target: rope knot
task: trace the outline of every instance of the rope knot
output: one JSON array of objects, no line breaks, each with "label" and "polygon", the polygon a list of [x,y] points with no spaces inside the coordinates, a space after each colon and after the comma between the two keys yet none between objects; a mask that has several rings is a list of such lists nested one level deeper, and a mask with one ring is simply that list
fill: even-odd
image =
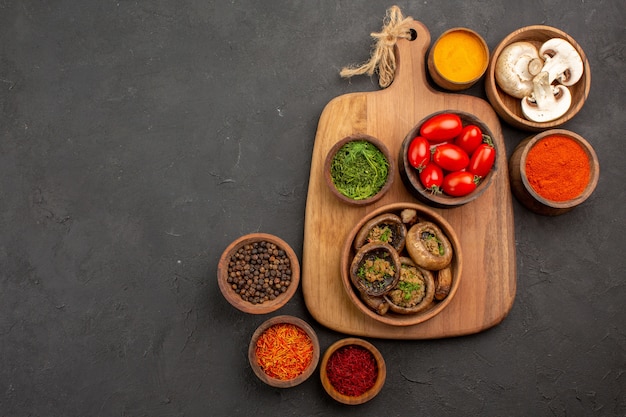
[{"label": "rope knot", "polygon": [[376,41],[374,48],[371,54],[370,60],[356,67],[352,66],[343,68],[340,73],[342,77],[347,78],[357,75],[366,74],[371,76],[377,71],[379,75],[379,85],[383,88],[388,87],[393,81],[396,69],[396,63],[394,49],[398,39],[412,39],[410,27],[412,18],[403,16],[398,6],[392,6],[386,13],[382,30],[377,33],[371,33],[371,35]]}]

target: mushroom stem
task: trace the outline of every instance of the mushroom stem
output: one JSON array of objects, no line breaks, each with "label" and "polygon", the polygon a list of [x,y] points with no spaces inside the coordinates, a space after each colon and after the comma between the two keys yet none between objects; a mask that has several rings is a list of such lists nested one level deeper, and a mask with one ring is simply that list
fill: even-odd
[{"label": "mushroom stem", "polygon": [[567,87],[560,85],[553,86],[549,83],[549,72],[541,71],[533,80],[533,92],[531,96],[523,98],[521,104],[523,114],[529,120],[537,122],[546,122],[554,120],[565,114],[571,105],[571,93]]}]

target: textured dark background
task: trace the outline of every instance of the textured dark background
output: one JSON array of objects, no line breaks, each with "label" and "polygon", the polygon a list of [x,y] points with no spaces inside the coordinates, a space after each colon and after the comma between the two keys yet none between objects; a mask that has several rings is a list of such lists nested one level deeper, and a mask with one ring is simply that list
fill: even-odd
[{"label": "textured dark background", "polygon": [[[596,192],[584,205],[563,216],[551,218],[533,214],[514,201],[518,283],[515,304],[505,321],[486,332],[466,337],[429,341],[372,340],[387,360],[388,378],[382,393],[371,402],[357,407],[341,406],[325,394],[317,375],[295,389],[275,390],[258,382],[247,364],[246,351],[251,333],[267,316],[250,316],[233,309],[221,296],[215,278],[217,260],[227,244],[244,233],[265,232],[280,235],[301,255],[310,158],[320,112],[333,97],[350,92],[378,89],[376,79],[357,77],[348,82],[337,75],[340,67],[368,59],[372,32],[380,30],[388,3],[369,1],[250,1],[0,0],[0,417],[45,416],[279,416],[365,415],[374,416],[626,416],[626,272],[624,254],[626,245],[624,135],[626,124],[624,47],[626,10],[623,0],[535,1],[399,1],[403,13],[425,23],[434,39],[450,27],[467,26],[481,33],[492,50],[510,31],[531,24],[548,24],[570,33],[585,50],[592,68],[592,89],[580,114],[565,126],[587,138],[597,150],[602,174]],[[343,336],[317,325],[309,316],[300,291],[280,312],[306,318],[317,329],[323,349]],[[527,133],[502,125],[508,154]],[[465,93],[485,98],[482,82]]]}]

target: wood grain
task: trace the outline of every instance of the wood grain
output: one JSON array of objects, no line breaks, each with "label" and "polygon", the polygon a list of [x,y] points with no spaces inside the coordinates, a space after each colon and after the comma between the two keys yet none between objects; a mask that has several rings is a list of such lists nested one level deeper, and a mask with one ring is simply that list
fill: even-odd
[{"label": "wood grain", "polygon": [[[516,289],[516,269],[512,201],[507,172],[506,154],[500,124],[496,114],[487,101],[471,96],[438,92],[430,87],[426,78],[425,56],[430,42],[430,34],[422,23],[413,21],[413,29],[418,33],[415,41],[400,40],[395,48],[398,66],[393,84],[385,90],[342,95],[330,101],[321,114],[314,144],[306,208],[301,283],[307,309],[320,324],[342,333],[377,338],[404,339],[423,339],[449,337],[476,333],[500,323],[512,307]],[[419,120],[432,113],[446,109],[459,110],[474,114],[490,127],[497,147],[498,171],[490,188],[475,201],[454,209],[434,209],[455,227],[464,254],[463,277],[455,298],[440,314],[425,322],[412,326],[394,326],[378,322],[366,316],[351,303],[343,288],[340,273],[341,248],[350,230],[364,215],[381,206],[398,202],[418,203],[405,188],[396,170],[393,186],[383,198],[370,206],[354,207],[341,202],[329,192],[324,179],[323,168],[326,155],[333,145],[344,137],[356,133],[369,134],[385,142],[394,155],[398,155],[403,139]]]}]

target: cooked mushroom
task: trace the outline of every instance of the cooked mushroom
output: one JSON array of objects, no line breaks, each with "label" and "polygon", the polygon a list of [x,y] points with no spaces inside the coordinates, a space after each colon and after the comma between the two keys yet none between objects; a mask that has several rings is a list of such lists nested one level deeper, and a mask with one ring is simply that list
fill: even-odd
[{"label": "cooked mushroom", "polygon": [[379,242],[391,244],[399,253],[404,248],[406,235],[406,227],[399,216],[392,213],[384,213],[366,222],[357,234],[354,240],[354,248],[357,250],[367,243]]},{"label": "cooked mushroom", "polygon": [[413,225],[409,230],[407,234],[406,245],[406,249],[410,257],[418,266],[433,271],[442,269],[449,265],[451,261],[453,253],[452,247],[448,239],[438,226],[431,222],[424,221]]},{"label": "cooked mushroom", "polygon": [[551,85],[549,81],[549,76],[548,72],[540,72],[533,80],[534,87],[532,95],[522,99],[521,104],[523,114],[527,119],[537,122],[548,122],[557,119],[566,113],[571,104],[571,94],[568,88],[562,85]]},{"label": "cooked mushroom", "polygon": [[439,301],[445,299],[448,295],[450,291],[452,283],[452,270],[450,266],[449,266],[438,271],[435,281],[435,293],[434,298]]},{"label": "cooked mushroom", "polygon": [[385,294],[396,284],[400,277],[400,262],[398,253],[390,244],[377,242],[379,243],[369,243],[361,247],[355,255],[351,263],[350,270],[350,279],[359,292],[367,294],[371,296],[380,296]]},{"label": "cooked mushroom", "polygon": [[365,293],[360,293],[360,297],[363,302],[371,309],[380,315],[385,315],[389,309],[389,305],[386,299],[382,296],[372,296]]},{"label": "cooked mushroom", "polygon": [[420,312],[428,308],[434,299],[435,289],[434,277],[432,272],[416,265],[410,258],[400,257],[401,269],[401,274],[398,283],[384,297],[389,305],[389,309],[394,312],[400,314],[412,314]]},{"label": "cooked mushroom", "polygon": [[551,84],[555,81],[566,86],[571,86],[578,82],[582,76],[583,72],[583,65],[582,58],[572,44],[561,38],[552,38],[545,42],[539,49],[539,54],[544,58],[545,62],[541,71],[549,73],[549,83]]},{"label": "cooked mushroom", "polygon": [[407,208],[402,210],[400,216],[403,223],[407,225],[411,225],[417,222],[418,220],[417,212],[415,209],[411,209]]},{"label": "cooked mushroom", "polygon": [[495,76],[497,83],[503,91],[512,96],[520,99],[530,95],[533,90],[532,78],[538,74],[544,64],[540,57],[537,49],[532,43],[528,42],[520,41],[511,44],[504,48],[496,61]]}]

